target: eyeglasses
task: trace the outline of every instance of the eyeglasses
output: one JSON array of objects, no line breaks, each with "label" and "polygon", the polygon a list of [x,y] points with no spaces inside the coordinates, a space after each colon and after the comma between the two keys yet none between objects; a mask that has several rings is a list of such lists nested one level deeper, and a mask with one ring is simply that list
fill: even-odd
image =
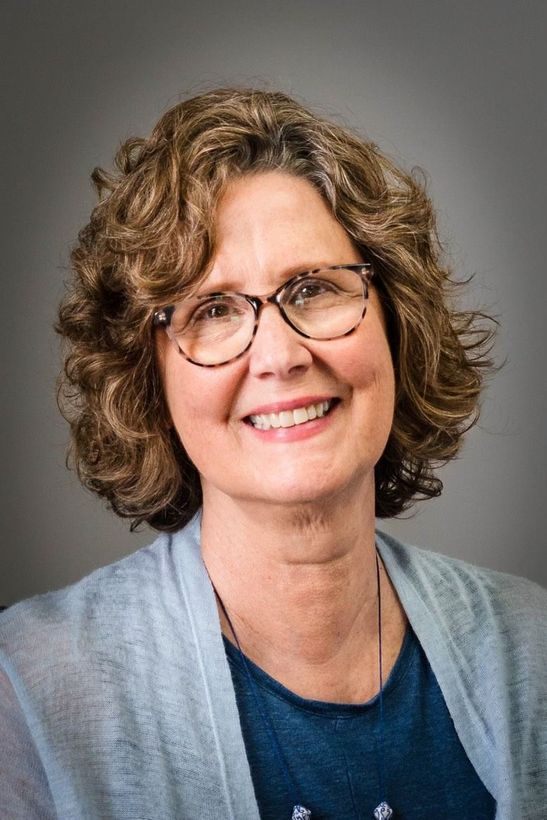
[{"label": "eyeglasses", "polygon": [[317,340],[329,340],[349,335],[358,327],[365,315],[368,298],[368,286],[374,273],[369,262],[316,269],[295,275],[269,295],[256,296],[235,292],[220,292],[195,296],[156,310],[153,316],[153,326],[163,327],[181,355],[193,364],[205,367],[214,367],[226,364],[242,356],[250,347],[257,331],[261,309],[268,303],[276,305],[286,323],[302,337]]}]

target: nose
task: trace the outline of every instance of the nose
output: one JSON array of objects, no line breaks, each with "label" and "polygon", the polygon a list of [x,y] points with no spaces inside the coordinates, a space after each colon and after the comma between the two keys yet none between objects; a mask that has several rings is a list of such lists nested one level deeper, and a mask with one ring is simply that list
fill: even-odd
[{"label": "nose", "polygon": [[276,376],[284,379],[303,374],[311,365],[313,357],[308,344],[309,340],[299,334],[290,327],[281,315],[277,306],[270,303],[264,303],[260,309],[258,325],[254,339],[250,349],[250,360],[249,367],[251,374],[257,377]]}]

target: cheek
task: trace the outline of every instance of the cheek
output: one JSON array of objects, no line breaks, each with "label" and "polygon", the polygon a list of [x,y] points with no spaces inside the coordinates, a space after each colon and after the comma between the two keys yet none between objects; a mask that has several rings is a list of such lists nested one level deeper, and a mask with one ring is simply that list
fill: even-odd
[{"label": "cheek", "polygon": [[340,349],[337,359],[339,363],[338,369],[342,378],[356,390],[376,390],[385,395],[386,399],[393,398],[395,381],[392,357],[387,339],[380,324],[369,329],[370,332],[357,335],[354,340],[349,336],[346,342],[346,349]]},{"label": "cheek", "polygon": [[375,397],[374,415],[376,428],[376,437],[379,443],[379,449],[377,455],[378,459],[383,452],[387,443],[393,425],[395,404],[395,374],[390,350],[386,339],[383,346],[383,356],[378,361],[374,376],[374,388],[372,392]]},{"label": "cheek", "polygon": [[230,411],[235,389],[232,373],[222,373],[220,369],[212,369],[200,368],[180,359],[174,350],[177,357],[175,361],[167,355],[163,375],[163,383],[168,409],[175,429],[189,457],[199,470],[200,462],[219,434],[225,431],[230,419]]},{"label": "cheek", "polygon": [[204,394],[199,385],[199,373],[194,373],[189,369],[189,365],[177,352],[163,334],[157,341],[157,358],[161,381],[167,407],[172,423],[186,449],[186,443],[192,431],[200,428],[195,422],[203,410],[201,403],[201,398]]},{"label": "cheek", "polygon": [[353,349],[350,355],[339,359],[345,362],[340,373],[343,379],[352,386],[355,413],[354,422],[356,426],[374,439],[382,440],[385,444],[393,423],[395,396],[395,377],[392,359],[388,343],[384,332],[364,334],[358,347]]},{"label": "cheek", "polygon": [[210,401],[206,401],[207,392],[201,384],[199,378],[185,378],[180,374],[172,374],[164,381],[167,404],[175,427],[184,444],[191,437],[196,435],[201,429],[209,416],[214,416],[214,401],[212,396]]}]

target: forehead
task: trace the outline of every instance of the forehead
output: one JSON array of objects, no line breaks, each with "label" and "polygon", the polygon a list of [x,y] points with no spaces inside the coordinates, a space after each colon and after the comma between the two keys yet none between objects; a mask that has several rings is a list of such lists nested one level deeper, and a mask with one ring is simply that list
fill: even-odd
[{"label": "forehead", "polygon": [[356,249],[345,230],[335,218],[319,193],[307,180],[281,172],[275,171],[243,177],[231,182],[218,204],[215,223],[215,252],[207,280],[209,284],[239,286],[236,277],[247,279],[251,276],[262,279],[267,286],[274,285],[281,279],[293,273],[315,267],[361,261]]}]

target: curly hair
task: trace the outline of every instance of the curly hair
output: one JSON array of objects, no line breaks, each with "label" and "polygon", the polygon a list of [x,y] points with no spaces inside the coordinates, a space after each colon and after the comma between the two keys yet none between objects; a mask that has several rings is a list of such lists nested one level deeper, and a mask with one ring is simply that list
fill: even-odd
[{"label": "curly hair", "polygon": [[452,295],[456,284],[444,262],[433,209],[421,180],[395,166],[374,144],[315,114],[282,93],[250,89],[218,89],[179,103],[162,116],[148,139],[128,139],[118,151],[113,174],[96,168],[91,176],[100,197],[71,254],[74,275],[60,308],[56,329],[68,345],[59,391],[60,408],[72,427],[71,455],[82,483],[103,498],[118,515],[132,519],[133,528],[144,521],[158,530],[176,530],[188,522],[201,504],[200,477],[172,427],[165,402],[155,352],[152,325],[153,309],[186,295],[204,277],[215,250],[214,210],[230,179],[276,169],[304,178],[314,185],[364,257],[374,264],[375,280],[385,310],[396,379],[394,419],[388,442],[375,470],[377,517],[397,516],[417,499],[439,496],[443,484],[434,471],[457,454],[464,433],[477,421],[483,379],[493,365],[489,355],[495,330],[483,312],[458,310]]}]

